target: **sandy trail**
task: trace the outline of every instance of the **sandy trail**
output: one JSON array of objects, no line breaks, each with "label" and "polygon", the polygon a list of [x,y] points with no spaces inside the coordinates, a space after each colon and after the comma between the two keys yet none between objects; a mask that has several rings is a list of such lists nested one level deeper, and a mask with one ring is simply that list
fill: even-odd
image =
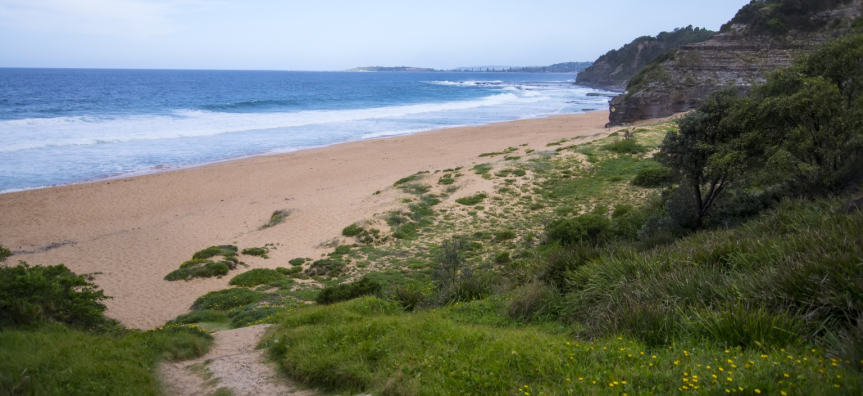
[{"label": "sandy trail", "polygon": [[165,362],[159,368],[165,394],[183,396],[199,396],[210,395],[219,388],[229,388],[235,396],[275,396],[279,395],[306,396],[316,394],[312,391],[300,390],[289,384],[287,380],[277,377],[271,364],[265,363],[264,356],[265,350],[254,350],[270,325],[259,325],[239,329],[220,331],[213,334],[215,340],[211,351],[204,356],[194,360],[179,362]]},{"label": "sandy trail", "polygon": [[[206,292],[225,288],[231,276],[246,270],[233,271],[227,277],[174,282],[163,281],[163,277],[198,250],[217,244],[237,244],[242,249],[277,242],[268,260],[247,256],[241,258],[253,268],[275,268],[296,257],[319,257],[325,250],[317,245],[340,234],[342,227],[397,207],[402,193],[391,187],[396,180],[415,173],[496,161],[477,155],[522,145],[542,152],[550,141],[579,136],[603,136],[612,131],[604,128],[609,113],[602,112],[515,121],[484,126],[433,131],[407,136],[346,143],[318,149],[252,158],[154,174],[36,190],[0,194],[0,244],[17,252],[10,261],[24,260],[33,265],[65,264],[76,273],[94,274],[95,283],[114,299],[107,301],[108,315],[131,327],[151,328],[188,311],[193,300]],[[287,209],[292,212],[283,224],[263,230],[258,230],[269,218],[273,210]],[[458,190],[453,199],[484,187],[479,184]]]}]

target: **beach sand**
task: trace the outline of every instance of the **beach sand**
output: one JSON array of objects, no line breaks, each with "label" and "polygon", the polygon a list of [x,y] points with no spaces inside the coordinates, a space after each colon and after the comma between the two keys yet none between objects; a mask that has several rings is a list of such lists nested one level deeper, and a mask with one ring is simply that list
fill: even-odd
[{"label": "beach sand", "polygon": [[[197,251],[212,245],[237,244],[240,249],[272,243],[279,244],[267,260],[242,255],[249,268],[275,268],[296,257],[315,257],[332,250],[318,245],[340,235],[341,228],[400,206],[398,199],[405,195],[391,186],[396,180],[415,173],[503,160],[499,157],[478,159],[479,154],[523,145],[541,151],[549,141],[578,136],[600,137],[613,131],[604,128],[609,112],[603,111],[584,114],[558,116],[427,132],[406,136],[354,142],[284,154],[257,157],[147,175],[4,194],[0,195],[0,243],[17,253],[6,264],[23,260],[32,265],[64,264],[77,274],[93,274],[94,282],[109,295],[107,315],[135,328],[152,328],[187,311],[194,300],[205,292],[226,288],[231,277],[247,269],[240,267],[225,277],[169,282],[162,278]],[[451,200],[490,187],[492,183],[476,177],[466,178]],[[274,210],[286,209],[291,212],[283,224],[258,231]]]}]

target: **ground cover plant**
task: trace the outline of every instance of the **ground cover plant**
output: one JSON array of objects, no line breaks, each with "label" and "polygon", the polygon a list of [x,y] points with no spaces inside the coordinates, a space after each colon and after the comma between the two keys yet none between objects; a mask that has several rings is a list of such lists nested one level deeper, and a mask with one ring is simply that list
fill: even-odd
[{"label": "ground cover plant", "polygon": [[[186,280],[198,277],[220,277],[225,275],[231,270],[235,269],[239,261],[236,256],[238,248],[232,245],[221,245],[219,246],[212,246],[194,253],[192,259],[182,263],[178,269],[166,275],[164,279],[169,281]],[[223,260],[215,261],[210,259],[218,256],[222,256]]]},{"label": "ground cover plant", "polygon": [[253,269],[233,277],[229,282],[230,285],[235,286],[251,287],[263,284],[266,284],[286,279],[284,275],[277,270],[257,268],[259,269]]},{"label": "ground cover plant", "polygon": [[259,229],[265,229],[274,226],[283,222],[288,216],[290,214],[288,210],[283,209],[281,210],[277,210],[272,213],[268,222],[260,227]]}]

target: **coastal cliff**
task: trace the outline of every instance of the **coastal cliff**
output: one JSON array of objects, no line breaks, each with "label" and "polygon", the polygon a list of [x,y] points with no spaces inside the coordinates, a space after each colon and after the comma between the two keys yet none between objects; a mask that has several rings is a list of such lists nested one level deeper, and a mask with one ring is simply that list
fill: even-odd
[{"label": "coastal cliff", "polygon": [[703,42],[686,45],[660,56],[636,73],[627,83],[626,91],[610,102],[609,126],[625,124],[641,120],[663,117],[693,109],[709,94],[721,88],[734,87],[743,95],[755,83],[763,81],[766,74],[778,68],[789,66],[794,58],[816,48],[834,38],[847,33],[861,23],[859,19],[863,11],[863,0],[807,0],[801,1],[779,0],[755,1],[743,7],[731,21],[723,26],[720,33]]},{"label": "coastal cliff", "polygon": [[608,90],[624,90],[629,79],[643,67],[658,57],[672,50],[687,44],[704,41],[717,32],[695,27],[676,28],[671,32],[661,32],[656,37],[644,36],[638,38],[618,49],[609,51],[597,59],[592,66],[577,75],[576,84]]}]

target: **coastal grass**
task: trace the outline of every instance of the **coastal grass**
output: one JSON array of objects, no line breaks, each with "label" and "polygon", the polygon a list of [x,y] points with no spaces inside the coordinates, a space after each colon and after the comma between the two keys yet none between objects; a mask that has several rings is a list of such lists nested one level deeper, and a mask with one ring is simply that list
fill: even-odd
[{"label": "coastal grass", "polygon": [[272,213],[270,218],[267,222],[258,229],[261,230],[272,227],[281,223],[287,218],[290,213],[288,210],[283,209],[281,210],[277,210]]},{"label": "coastal grass", "polygon": [[229,285],[247,287],[251,287],[263,284],[267,284],[285,279],[285,275],[281,274],[278,270],[258,268],[259,269],[253,269],[235,276],[229,281]]},{"label": "coastal grass", "polygon": [[115,335],[100,334],[72,329],[58,324],[46,324],[35,328],[0,330],[0,394],[9,395],[109,395],[161,395],[156,367],[162,360],[179,361],[202,356],[212,344],[212,336],[194,325],[174,325],[148,331],[125,331]]},{"label": "coastal grass", "polygon": [[763,351],[719,346],[708,341],[688,338],[667,347],[651,347],[623,334],[588,340],[577,340],[567,327],[550,324],[520,325],[505,317],[495,305],[504,305],[505,299],[499,299],[497,304],[480,301],[456,304],[441,309],[405,312],[400,305],[370,297],[333,305],[302,308],[282,320],[277,331],[262,344],[288,374],[307,383],[337,391],[383,394],[511,394],[532,395],[605,394],[724,394],[728,392],[747,394],[859,394],[863,389],[863,379],[847,366],[825,356],[823,349],[803,346]]}]

